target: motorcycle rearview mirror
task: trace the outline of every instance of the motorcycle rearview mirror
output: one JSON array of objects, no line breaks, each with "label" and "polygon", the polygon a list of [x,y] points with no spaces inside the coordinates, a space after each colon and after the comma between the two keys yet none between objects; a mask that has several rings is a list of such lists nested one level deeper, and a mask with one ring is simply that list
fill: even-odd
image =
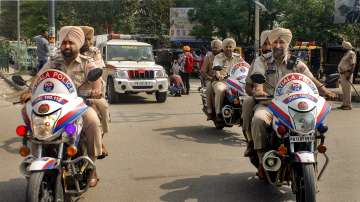
[{"label": "motorcycle rearview mirror", "polygon": [[221,66],[214,66],[213,69],[215,71],[220,71],[224,68]]},{"label": "motorcycle rearview mirror", "polygon": [[266,81],[265,75],[264,77],[262,74],[254,74],[250,76],[250,79],[254,82],[260,84],[264,84]]},{"label": "motorcycle rearview mirror", "polygon": [[16,85],[21,86],[28,86],[25,80],[19,75],[15,75],[11,77],[12,80]]},{"label": "motorcycle rearview mirror", "polygon": [[327,76],[326,77],[325,83],[329,85],[330,84],[335,82],[340,78],[340,74],[338,73],[334,73],[332,74],[331,74]]},{"label": "motorcycle rearview mirror", "polygon": [[93,82],[97,80],[101,77],[103,72],[102,68],[93,68],[95,69],[91,69],[88,73],[87,76],[87,80]]}]

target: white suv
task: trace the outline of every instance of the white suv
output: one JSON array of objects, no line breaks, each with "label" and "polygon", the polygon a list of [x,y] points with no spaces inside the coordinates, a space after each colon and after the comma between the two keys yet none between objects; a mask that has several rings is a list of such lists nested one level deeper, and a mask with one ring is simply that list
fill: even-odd
[{"label": "white suv", "polygon": [[103,77],[104,81],[106,81],[106,93],[109,103],[116,103],[119,98],[119,94],[145,92],[149,94],[155,93],[155,95],[157,102],[165,102],[167,97],[168,82],[167,75],[163,67],[155,64],[152,48],[150,44],[139,42],[135,40],[127,40],[113,39],[102,43],[98,46],[101,52],[106,65]]}]

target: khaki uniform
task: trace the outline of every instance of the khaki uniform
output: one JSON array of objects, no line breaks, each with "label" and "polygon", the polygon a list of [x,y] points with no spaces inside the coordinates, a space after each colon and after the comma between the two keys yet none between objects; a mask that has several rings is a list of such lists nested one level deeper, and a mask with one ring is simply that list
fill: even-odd
[{"label": "khaki uniform", "polygon": [[[221,75],[226,76],[236,64],[241,63],[244,61],[239,54],[235,53],[234,52],[230,58],[226,57],[224,53],[219,53],[219,54],[215,56],[213,63],[213,67],[218,66],[224,67],[223,68],[220,72]],[[221,109],[227,87],[224,81],[214,81],[212,84],[213,89],[215,94],[215,106],[216,114],[221,114]]]},{"label": "khaki uniform", "polygon": [[[289,73],[294,73],[294,72],[303,74],[311,78],[313,78],[312,74],[308,68],[304,63],[300,61],[291,69],[287,69],[287,63],[289,56],[289,54],[281,64],[277,66],[273,57],[272,56],[266,59],[263,57],[259,57],[255,59],[253,70],[248,76],[255,74],[261,74],[265,76],[267,81],[271,86],[275,87],[278,81],[284,76]],[[266,106],[258,104],[260,105],[255,106],[255,110],[254,115],[252,120],[251,129],[252,138],[254,142],[254,149],[259,150],[264,149],[266,145],[266,140],[268,135],[267,128],[271,126],[272,118],[272,114]],[[264,90],[270,95],[274,95],[274,90],[276,90],[265,84],[264,84]]]},{"label": "khaki uniform", "polygon": [[212,52],[208,52],[204,59],[203,66],[201,69],[203,76],[206,80],[206,85],[207,103],[207,111],[210,115],[212,113],[213,101],[213,97],[214,93],[212,85],[212,80],[208,80],[208,77],[214,77],[215,75],[215,73],[212,68],[213,67],[213,63],[215,56]]},{"label": "khaki uniform", "polygon": [[[338,66],[338,70],[340,73],[340,78],[341,86],[343,93],[343,106],[351,106],[351,84],[353,80],[353,68],[356,63],[356,54],[354,51],[350,50],[343,56]],[[349,77],[349,81],[347,78],[345,77]]]},{"label": "khaki uniform", "polygon": [[[90,99],[90,100],[93,105],[93,107],[99,115],[102,127],[103,133],[103,135],[109,131],[109,125],[110,119],[109,106],[105,98],[102,98],[98,99]],[[105,67],[105,64],[102,58],[102,57],[101,53],[99,49],[95,47],[90,47],[88,51],[87,51],[82,54],[93,59],[95,63],[96,67],[102,68]],[[102,89],[102,94],[105,95],[105,91],[106,91],[105,87],[105,83],[102,79],[103,88]]]},{"label": "khaki uniform", "polygon": [[[70,76],[77,88],[79,96],[88,96],[93,88],[93,83],[85,82],[87,73],[90,69],[96,67],[92,59],[85,56],[79,55],[70,65],[66,65],[62,55],[58,54],[50,59],[44,66],[38,74],[39,76],[45,69],[51,69],[55,68],[60,70],[64,72]],[[83,115],[83,129],[85,138],[87,142],[87,147],[89,156],[93,161],[98,156],[102,154],[102,137],[101,124],[98,116],[95,110],[90,106]]]}]

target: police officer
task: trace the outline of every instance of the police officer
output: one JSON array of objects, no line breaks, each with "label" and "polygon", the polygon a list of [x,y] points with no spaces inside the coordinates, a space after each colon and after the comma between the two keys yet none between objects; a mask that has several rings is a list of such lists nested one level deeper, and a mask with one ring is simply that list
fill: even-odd
[{"label": "police officer", "polygon": [[343,93],[343,102],[342,106],[339,107],[339,109],[346,110],[350,110],[352,109],[351,102],[351,86],[353,74],[354,68],[355,70],[356,60],[356,52],[355,54],[354,49],[351,44],[351,43],[344,41],[343,41],[342,45],[344,49],[348,50],[347,51],[341,60],[338,66],[338,71],[340,72],[340,76],[341,86]]},{"label": "police officer", "polygon": [[[106,67],[99,49],[97,47],[93,46],[94,40],[94,28],[89,26],[80,26],[80,27],[83,31],[85,36],[85,40],[84,44],[80,50],[81,54],[91,58],[93,59],[96,65],[96,67],[101,68],[102,68]],[[108,125],[110,120],[109,107],[107,102],[105,98],[104,99],[105,91],[105,83],[102,79],[102,85],[103,85],[101,98],[99,97],[95,99],[89,99],[93,107],[99,115],[102,127],[103,136],[109,131],[109,127]],[[101,159],[108,155],[108,153],[103,143],[102,146],[102,155],[98,156],[99,159]]]},{"label": "police officer", "polygon": [[[249,75],[250,76],[254,74],[261,74],[265,76],[267,81],[270,85],[266,85],[254,83],[253,90],[254,91],[253,96],[265,96],[274,94],[274,89],[270,86],[275,86],[280,79],[287,74],[295,72],[303,74],[310,78],[314,82],[321,94],[329,97],[334,98],[336,95],[324,87],[325,86],[315,79],[306,65],[300,61],[293,63],[295,65],[289,66],[291,58],[288,52],[289,45],[293,36],[289,29],[277,28],[270,32],[268,37],[272,47],[272,56],[267,59],[263,57],[257,57],[254,63],[253,70]],[[266,106],[260,105],[255,106],[255,110],[251,126],[251,132],[254,143],[254,147],[261,162],[261,160],[264,154],[265,150],[266,139],[268,135],[267,128],[271,126],[272,119],[272,115]],[[262,166],[260,163],[258,174],[260,178],[264,178],[264,171]]]},{"label": "police officer", "polygon": [[[253,116],[253,112],[255,104],[255,100],[253,99],[252,94],[253,96],[252,88],[253,90],[253,84],[249,76],[253,69],[254,65],[253,66],[253,62],[249,70],[249,73],[246,79],[246,85],[245,87],[247,95],[251,96],[252,97],[249,97],[245,98],[242,106],[242,116],[243,122],[242,126],[244,135],[247,141],[247,148],[244,154],[245,157],[249,156],[254,150],[253,151],[254,146],[251,134],[251,120]],[[259,57],[261,57],[265,60],[271,57],[271,46],[268,37],[271,31],[272,30],[264,30],[261,34],[260,40],[261,52],[261,53]]]},{"label": "police officer", "polygon": [[215,56],[221,52],[222,46],[222,41],[221,41],[217,39],[212,41],[211,42],[211,52],[208,52],[205,57],[201,71],[203,78],[205,78],[206,82],[206,86],[207,104],[207,112],[208,120],[211,120],[213,117],[213,94],[214,94],[213,90],[212,83],[214,80],[215,74],[212,68],[213,67],[213,63]]},{"label": "police officer", "polygon": [[[79,96],[88,96],[90,91],[91,97],[100,97],[102,92],[101,78],[94,82],[90,82],[85,79],[88,71],[96,67],[94,61],[90,58],[83,56],[79,53],[80,49],[84,43],[85,37],[81,28],[74,26],[65,26],[59,30],[60,53],[55,56],[48,61],[34,79],[32,84],[30,85],[30,89],[21,95],[20,100],[24,103],[31,98],[31,88],[37,79],[46,69],[55,68],[59,69],[70,76],[77,88]],[[101,145],[102,143],[101,126],[100,121],[95,110],[93,108],[89,107],[83,115],[83,129],[86,141],[87,141],[87,148],[89,157],[95,162],[96,158],[102,154],[102,149]],[[98,179],[95,169],[90,176],[89,181],[89,186],[93,187],[97,185]]]},{"label": "police officer", "polygon": [[215,76],[217,80],[212,83],[212,85],[215,95],[215,104],[216,118],[219,122],[220,121],[222,117],[221,112],[223,102],[227,86],[226,85],[224,81],[225,76],[230,73],[233,67],[237,64],[242,63],[246,64],[246,66],[249,66],[243,59],[239,54],[233,52],[236,46],[236,43],[234,39],[230,38],[227,38],[222,41],[223,52],[215,56],[213,64],[213,68],[216,67],[222,67],[222,71],[215,71]]}]

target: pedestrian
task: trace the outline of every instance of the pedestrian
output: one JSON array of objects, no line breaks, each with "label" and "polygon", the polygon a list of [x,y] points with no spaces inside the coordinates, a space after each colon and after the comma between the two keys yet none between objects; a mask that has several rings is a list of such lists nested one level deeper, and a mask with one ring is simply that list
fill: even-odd
[{"label": "pedestrian", "polygon": [[190,91],[190,74],[192,73],[194,64],[194,60],[192,55],[190,52],[191,49],[190,46],[184,46],[183,48],[184,54],[182,55],[180,65],[181,63],[180,74],[180,75],[185,85],[186,90],[186,94],[188,95]]},{"label": "pedestrian", "polygon": [[344,110],[350,110],[352,109],[351,102],[351,87],[353,79],[352,80],[354,70],[356,65],[356,54],[350,42],[344,41],[342,43],[342,47],[347,50],[347,51],[341,60],[338,66],[338,70],[340,73],[340,78],[341,86],[343,94],[343,104],[339,107],[337,108]]},{"label": "pedestrian", "polygon": [[36,72],[39,72],[44,65],[48,60],[49,54],[49,49],[48,32],[45,30],[47,29],[42,29],[40,35],[34,37],[35,42],[37,47],[36,51],[38,62],[36,69]]}]

